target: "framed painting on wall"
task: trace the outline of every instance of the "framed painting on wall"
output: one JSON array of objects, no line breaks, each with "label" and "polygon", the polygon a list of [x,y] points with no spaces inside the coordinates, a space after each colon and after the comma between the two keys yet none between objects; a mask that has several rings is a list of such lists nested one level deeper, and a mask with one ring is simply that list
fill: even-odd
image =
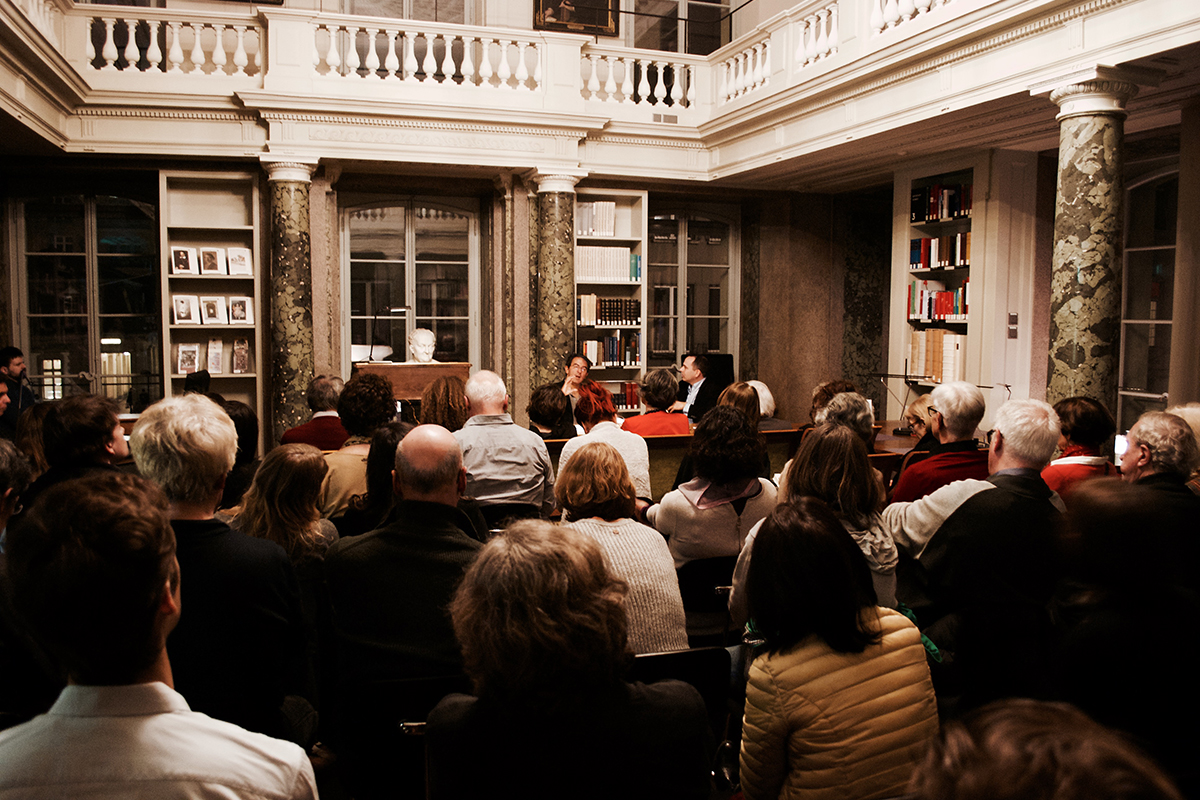
[{"label": "framed painting on wall", "polygon": [[534,29],[560,31],[611,37],[619,36],[619,0],[534,0]]}]

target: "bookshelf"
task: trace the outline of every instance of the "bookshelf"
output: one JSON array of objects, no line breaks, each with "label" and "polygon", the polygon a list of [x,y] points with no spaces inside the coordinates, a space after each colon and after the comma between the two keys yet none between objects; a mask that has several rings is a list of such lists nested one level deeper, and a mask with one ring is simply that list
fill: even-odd
[{"label": "bookshelf", "polygon": [[187,373],[208,368],[211,375],[211,390],[230,400],[245,402],[257,412],[262,432],[271,426],[263,424],[262,336],[264,313],[262,302],[262,257],[258,176],[250,172],[161,171],[160,176],[160,230],[163,295],[163,354],[167,396],[182,393]]},{"label": "bookshelf", "polygon": [[576,195],[575,236],[576,349],[593,361],[591,377],[612,392],[619,411],[640,410],[636,386],[646,360],[645,339],[645,311],[647,304],[645,274],[645,239],[647,228],[647,195],[645,191],[579,188]]}]

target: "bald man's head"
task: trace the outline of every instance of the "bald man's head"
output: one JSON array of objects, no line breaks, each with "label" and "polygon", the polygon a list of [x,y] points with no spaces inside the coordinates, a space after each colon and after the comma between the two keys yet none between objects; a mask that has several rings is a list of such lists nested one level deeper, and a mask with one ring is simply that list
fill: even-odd
[{"label": "bald man's head", "polygon": [[429,499],[443,502],[452,495],[454,499],[451,504],[457,501],[457,495],[462,492],[464,475],[461,450],[452,432],[438,425],[428,424],[417,426],[402,439],[398,448],[395,461],[395,489],[403,499]]}]

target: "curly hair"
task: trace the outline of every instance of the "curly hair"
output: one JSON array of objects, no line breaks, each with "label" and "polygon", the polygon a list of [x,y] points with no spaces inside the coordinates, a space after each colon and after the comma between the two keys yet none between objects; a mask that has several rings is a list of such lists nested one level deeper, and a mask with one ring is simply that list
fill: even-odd
[{"label": "curly hair", "polygon": [[282,546],[294,563],[321,550],[322,540],[319,527],[320,513],[318,505],[322,482],[329,468],[321,451],[313,446],[299,443],[282,445],[273,449],[264,457],[243,500],[241,509],[236,518],[236,525],[244,534],[273,541]]},{"label": "curly hair", "polygon": [[729,406],[718,406],[708,411],[695,428],[691,449],[696,475],[718,485],[756,477],[763,465],[763,441],[742,412]]},{"label": "curly hair", "polygon": [[747,418],[751,425],[756,429],[762,416],[759,397],[756,389],[747,382],[738,382],[728,386],[723,390],[718,399],[718,405],[729,406],[741,411]]},{"label": "curly hair", "polygon": [[1174,414],[1154,411],[1143,413],[1130,431],[1130,441],[1145,445],[1149,450],[1151,464],[1157,472],[1188,476],[1200,460],[1196,438],[1186,420]]},{"label": "curly hair", "polygon": [[420,420],[422,424],[437,424],[453,432],[462,428],[469,416],[469,412],[466,400],[464,382],[456,376],[443,376],[430,383],[421,394],[421,413]]},{"label": "curly hair", "polygon": [[477,696],[501,703],[517,703],[552,708],[619,684],[626,661],[628,625],[623,602],[629,587],[610,573],[598,544],[583,534],[539,520],[521,520],[510,525],[505,532],[487,543],[466,573],[450,606],[453,626],[463,651],[465,670],[473,682]]},{"label": "curly hair", "polygon": [[562,467],[554,486],[555,500],[568,521],[597,517],[607,521],[632,518],[636,512],[636,491],[624,460],[615,448],[605,442],[592,442],[579,448]]},{"label": "curly hair", "polygon": [[585,380],[579,384],[578,398],[574,412],[575,419],[582,425],[589,428],[602,421],[612,421],[616,419],[617,413],[612,394],[597,382],[590,380]]},{"label": "curly hair", "polygon": [[866,447],[854,431],[845,426],[827,422],[818,426],[806,436],[781,488],[780,502],[786,502],[805,497],[814,497],[824,502],[841,518],[857,524],[864,524],[868,518],[879,510],[885,499],[883,488],[876,479],[870,464]]},{"label": "curly hair", "polygon": [[343,425],[352,436],[370,436],[376,428],[392,420],[397,412],[392,384],[384,376],[368,373],[360,373],[347,382],[338,402],[337,411]]}]

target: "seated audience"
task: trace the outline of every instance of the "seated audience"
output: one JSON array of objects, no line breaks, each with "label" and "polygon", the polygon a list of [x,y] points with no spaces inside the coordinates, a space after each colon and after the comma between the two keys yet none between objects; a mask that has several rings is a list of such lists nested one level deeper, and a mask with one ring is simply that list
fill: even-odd
[{"label": "seated audience", "polygon": [[697,476],[666,495],[646,512],[649,523],[667,538],[676,569],[695,559],[738,556],[750,528],[769,513],[776,503],[775,486],[769,480],[757,477],[761,468],[763,446],[758,435],[743,414],[729,406],[718,406],[708,413],[696,428],[690,452],[696,467]]},{"label": "seated audience", "polygon": [[955,722],[947,724],[913,776],[907,796],[915,800],[1137,800],[1182,800],[1182,795],[1162,773],[1154,762],[1128,741],[1067,704],[1014,699],[988,705]]},{"label": "seated audience", "polygon": [[985,402],[982,392],[974,385],[960,381],[941,384],[931,392],[932,405],[929,409],[930,430],[938,442],[932,456],[909,466],[901,475],[893,491],[892,500],[896,502],[907,502],[919,499],[952,482],[965,479],[982,480],[988,476],[988,452],[979,448],[973,434],[985,414]]},{"label": "seated audience", "polygon": [[911,449],[918,452],[928,452],[934,450],[938,443],[930,426],[931,410],[933,406],[931,394],[922,394],[908,405],[905,412],[905,420],[912,432],[912,437],[918,441]]},{"label": "seated audience", "polygon": [[1046,692],[1050,623],[1046,608],[1062,571],[1057,539],[1063,505],[1039,475],[1054,452],[1059,434],[1058,418],[1049,404],[1035,400],[1011,400],[1000,408],[989,436],[988,480],[958,480],[914,502],[892,504],[883,510],[882,521],[895,540],[914,560],[902,562],[898,575],[898,598],[915,612],[923,632],[946,656],[935,678],[939,683],[939,702],[969,706],[1012,695],[1039,696]]},{"label": "seated audience", "polygon": [[97,395],[71,395],[52,404],[43,424],[43,445],[47,462],[50,466],[27,490],[23,501],[26,508],[31,507],[41,493],[51,486],[95,470],[116,471],[115,464],[127,459],[130,451],[123,427],[118,417],[119,407],[114,399]]},{"label": "seated audience", "polygon": [[649,500],[652,496],[649,472],[649,455],[646,441],[640,436],[623,430],[617,422],[617,412],[610,392],[598,383],[587,381],[579,388],[575,411],[575,417],[584,430],[584,434],[569,440],[563,447],[558,460],[560,472],[580,447],[593,442],[604,442],[615,448],[624,460],[635,488],[637,497]]},{"label": "seated audience", "polygon": [[393,474],[396,450],[400,442],[415,426],[405,422],[391,421],[377,428],[372,436],[366,469],[367,492],[352,496],[345,514],[333,521],[340,536],[356,536],[383,526],[388,521],[396,499]]},{"label": "seated audience", "polygon": [[229,509],[240,504],[243,496],[250,485],[261,461],[257,456],[259,440],[259,423],[256,413],[248,404],[238,401],[227,401],[219,403],[234,423],[238,438],[238,443],[234,466],[226,480],[226,483],[219,509]]},{"label": "seated audience", "polygon": [[763,644],[756,649],[747,684],[740,775],[745,800],[785,798],[879,798],[900,795],[938,728],[937,708],[924,650],[917,628],[899,612],[877,606],[870,572],[856,545],[823,502],[808,498],[780,506],[763,522],[747,578],[749,611]]},{"label": "seated audience", "polygon": [[461,379],[456,376],[445,376],[437,378],[422,391],[420,420],[422,424],[437,424],[452,432],[458,430],[462,427],[469,415],[465,394],[465,385]]},{"label": "seated audience", "polygon": [[530,429],[546,440],[573,438],[577,433],[573,420],[571,400],[561,390],[559,384],[545,384],[532,392],[531,398],[526,410],[530,420]]},{"label": "seated audience", "polygon": [[[450,608],[475,696],[453,694],[443,699],[427,718],[428,798],[583,798],[709,798],[711,786],[708,761],[711,739],[703,700],[694,688],[677,680],[632,685],[621,680],[627,656],[626,585],[608,571],[600,548],[590,537],[543,521],[523,520],[489,542],[466,575]],[[516,764],[533,770],[530,781],[507,780]]]},{"label": "seated audience", "polygon": [[[727,406],[735,409],[742,413],[755,431],[759,431],[760,411],[756,392],[747,382],[739,382],[730,385],[723,390],[718,399],[718,406]],[[689,452],[682,459],[671,489],[676,489],[682,484],[694,478],[696,474],[694,460]],[[760,435],[762,461],[758,475],[763,478],[771,479],[773,472],[769,454],[765,445],[765,441]]]},{"label": "seated audience", "polygon": [[371,437],[376,429],[393,420],[396,415],[396,406],[393,387],[388,379],[378,374],[362,373],[355,376],[347,383],[338,400],[338,414],[343,425],[350,434],[340,449],[325,456],[329,469],[322,488],[321,510],[324,517],[334,519],[344,514],[353,495],[366,493],[366,459],[369,453]]},{"label": "seated audience", "polygon": [[469,379],[466,386],[466,395],[472,415],[462,429],[454,433],[462,451],[463,462],[467,475],[465,494],[474,498],[482,505],[517,504],[528,506],[533,513],[549,516],[553,509],[553,468],[547,448],[540,436],[515,424],[507,412],[509,399],[504,383],[495,372],[481,370]]},{"label": "seated audience", "polygon": [[201,394],[169,397],[150,406],[140,417],[130,440],[134,459],[141,474],[158,484],[167,497],[180,567],[186,575],[187,615],[172,635],[169,648],[176,685],[196,710],[256,731],[306,742],[311,731],[299,728],[297,720],[283,715],[284,698],[307,693],[304,620],[296,574],[286,553],[277,543],[239,533],[214,517],[228,473],[233,466],[237,443],[236,426],[219,406]]},{"label": "seated audience", "polygon": [[1079,483],[1094,477],[1114,476],[1118,473],[1112,462],[1100,453],[1100,449],[1116,432],[1116,423],[1108,409],[1096,401],[1086,397],[1070,397],[1053,405],[1060,421],[1061,431],[1058,447],[1062,455],[1043,470],[1042,475],[1048,486],[1066,501]]},{"label": "seated audience", "polygon": [[625,605],[629,626],[629,646],[636,653],[650,653],[688,648],[684,609],[671,555],[664,539],[657,531],[636,521],[636,494],[624,460],[616,449],[604,442],[591,442],[578,449],[568,464],[561,466],[555,488],[557,502],[569,527],[595,540],[600,546],[610,571],[630,587]]},{"label": "seated audience", "polygon": [[[0,795],[15,797],[144,797],[167,798],[228,797],[316,798],[313,770],[303,749],[191,710],[185,695],[175,690],[168,644],[180,620],[193,613],[193,573],[177,562],[167,499],[152,484],[139,478],[114,472],[98,472],[49,488],[10,541],[9,566],[17,608],[46,647],[64,667],[71,680],[48,713],[0,734]],[[181,573],[187,575],[189,598],[185,615],[180,602]]]},{"label": "seated audience", "polygon": [[343,426],[337,412],[338,400],[345,384],[340,377],[329,375],[318,375],[310,381],[306,394],[306,403],[313,413],[310,421],[288,430],[283,433],[280,440],[282,444],[302,443],[314,446],[321,450],[330,451],[339,449],[350,435]]},{"label": "seated audience", "polygon": [[794,458],[802,441],[805,431],[815,427],[817,415],[834,396],[846,392],[858,392],[857,387],[852,382],[840,379],[819,383],[813,390],[810,408],[810,422],[799,426],[789,445],[788,458]]},{"label": "seated audience", "polygon": [[44,447],[44,428],[45,418],[55,406],[55,400],[37,403],[22,414],[18,421],[14,443],[29,461],[31,469],[31,480],[35,480],[49,469],[49,464],[46,459]]},{"label": "seated audience", "polygon": [[678,392],[678,381],[669,369],[655,369],[648,373],[639,384],[639,393],[642,403],[650,410],[645,414],[627,417],[622,427],[626,431],[643,436],[658,435],[687,435],[692,431],[687,415],[669,413],[669,410]]},{"label": "seated audience", "polygon": [[[896,571],[900,556],[890,533],[883,527],[879,512],[883,505],[884,492],[870,465],[861,439],[849,428],[827,422],[820,425],[807,436],[779,492],[779,502],[793,502],[804,497],[818,498],[828,506],[860,549],[870,569],[878,606],[896,608]],[[735,569],[729,608],[734,622],[740,625],[748,620],[745,593],[745,582],[754,542],[762,523],[758,523],[749,533]]]},{"label": "seated audience", "polygon": [[874,452],[875,426],[874,414],[869,401],[858,392],[842,392],[831,398],[821,410],[817,412],[815,419],[816,424],[831,423],[847,427],[863,441],[868,453]]},{"label": "seated audience", "polygon": [[[1187,422],[1198,442],[1200,442],[1200,402],[1193,402],[1167,409],[1167,413],[1175,414]],[[1187,485],[1195,493],[1200,494],[1200,465],[1192,473]]]}]

